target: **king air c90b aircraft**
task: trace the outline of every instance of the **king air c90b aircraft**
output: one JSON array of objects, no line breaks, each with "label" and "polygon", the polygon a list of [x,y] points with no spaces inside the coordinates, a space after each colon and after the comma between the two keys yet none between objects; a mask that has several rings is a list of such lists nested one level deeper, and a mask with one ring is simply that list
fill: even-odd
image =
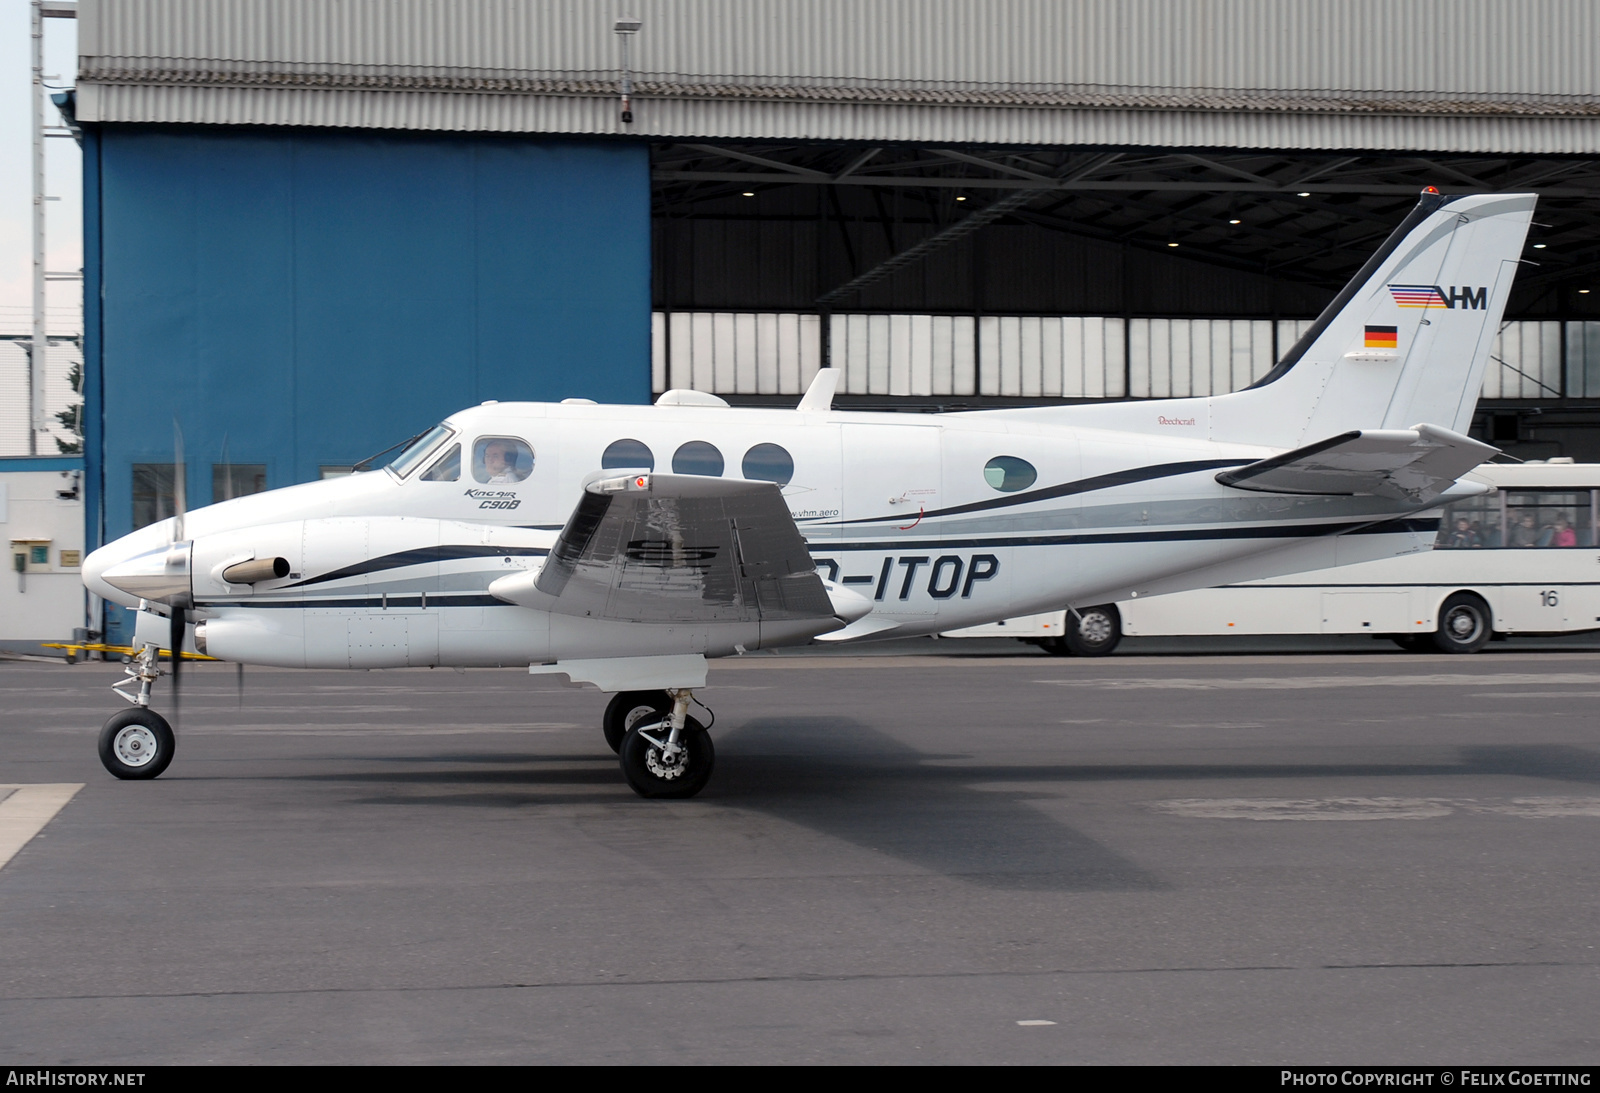
[{"label": "king air c90b aircraft", "polygon": [[119,686],[134,707],[111,718],[100,735],[100,758],[117,778],[153,778],[168,766],[176,744],[168,722],[148,706],[160,648],[189,648],[229,662],[313,668],[528,665],[615,693],[602,724],[629,784],[644,797],[691,797],[707,783],[715,757],[709,734],[689,713],[692,692],[706,684],[706,659],[783,646],[927,634],[1008,617],[1389,557],[1429,548],[1439,521],[1419,514],[1487,488],[1459,478],[1497,451],[1465,436],[1536,201],[1531,193],[1448,197],[1430,191],[1271,372],[1249,389],[1214,397],[916,415],[832,410],[837,371],[824,368],[794,410],[738,409],[698,392],[669,392],[653,406],[490,402],[449,416],[383,468],[226,501],[156,523],[94,551],[83,568],[91,592],[137,611],[137,656]]}]

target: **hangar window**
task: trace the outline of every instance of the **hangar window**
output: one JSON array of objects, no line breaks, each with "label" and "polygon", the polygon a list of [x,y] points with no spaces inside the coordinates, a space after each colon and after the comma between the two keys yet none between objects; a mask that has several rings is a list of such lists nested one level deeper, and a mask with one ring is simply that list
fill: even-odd
[{"label": "hangar window", "polygon": [[626,438],[617,440],[608,445],[601,457],[601,468],[605,470],[618,469],[637,469],[654,470],[654,457],[650,448],[642,442],[635,439]]},{"label": "hangar window", "polygon": [[214,503],[266,491],[267,466],[259,464],[212,464],[212,502]]},{"label": "hangar window", "polygon": [[680,446],[674,454],[672,461],[672,473],[718,477],[723,476],[725,464],[722,454],[713,444],[701,441],[691,441]]},{"label": "hangar window", "polygon": [[985,480],[990,487],[1002,492],[1013,492],[1025,489],[1032,485],[1037,480],[1037,472],[1030,463],[1017,457],[1007,456],[998,456],[988,461],[984,469]]},{"label": "hangar window", "polygon": [[788,451],[777,444],[760,443],[747,450],[742,462],[742,474],[745,479],[773,482],[781,486],[789,483],[793,477],[794,465],[792,457]]},{"label": "hangar window", "polygon": [[514,437],[493,436],[479,438],[474,445],[473,476],[476,481],[487,484],[509,484],[523,481],[532,472],[535,454],[526,442]]},{"label": "hangar window", "polygon": [[460,446],[458,442],[450,446],[448,450],[433,463],[420,477],[420,481],[441,482],[456,482],[460,475]]},{"label": "hangar window", "polygon": [[442,423],[415,439],[392,461],[388,464],[388,468],[400,478],[404,478],[438,446],[454,432],[450,427]]},{"label": "hangar window", "polygon": [[173,464],[157,464],[137,463],[132,465],[132,476],[133,528],[138,529],[173,516],[176,511],[175,477]]}]

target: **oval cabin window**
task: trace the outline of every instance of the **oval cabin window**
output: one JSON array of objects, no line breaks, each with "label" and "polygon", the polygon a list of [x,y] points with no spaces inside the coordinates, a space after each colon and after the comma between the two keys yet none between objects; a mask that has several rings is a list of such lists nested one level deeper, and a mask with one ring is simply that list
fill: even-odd
[{"label": "oval cabin window", "polygon": [[988,461],[984,469],[985,480],[990,487],[1002,492],[1014,492],[1026,489],[1037,481],[1037,473],[1034,467],[1027,461],[1017,457],[1007,456],[998,456]]},{"label": "oval cabin window", "polygon": [[725,462],[721,452],[712,444],[701,441],[692,441],[681,445],[673,455],[672,464],[673,473],[679,474],[718,477],[723,475]]},{"label": "oval cabin window", "polygon": [[650,448],[642,442],[635,439],[626,438],[617,440],[608,445],[602,455],[601,466],[603,470],[622,469],[637,469],[654,470],[654,456]]},{"label": "oval cabin window", "polygon": [[794,473],[794,465],[792,457],[788,451],[777,444],[760,443],[747,450],[742,462],[742,475],[747,480],[772,482],[782,486],[790,482]]}]

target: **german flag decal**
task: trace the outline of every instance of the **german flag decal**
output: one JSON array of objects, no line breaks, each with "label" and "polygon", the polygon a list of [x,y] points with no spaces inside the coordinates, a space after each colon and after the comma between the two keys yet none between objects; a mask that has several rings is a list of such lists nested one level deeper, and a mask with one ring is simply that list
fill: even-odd
[{"label": "german flag decal", "polygon": [[1398,347],[1397,326],[1381,326],[1367,325],[1365,329],[1365,348],[1384,348],[1393,349]]}]

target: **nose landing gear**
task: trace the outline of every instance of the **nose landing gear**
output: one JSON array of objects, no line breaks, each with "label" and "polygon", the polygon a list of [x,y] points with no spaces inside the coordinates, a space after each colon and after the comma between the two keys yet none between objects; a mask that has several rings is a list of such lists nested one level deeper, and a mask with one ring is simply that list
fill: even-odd
[{"label": "nose landing gear", "polygon": [[[99,738],[98,752],[104,768],[115,777],[126,780],[152,779],[160,775],[171,762],[175,749],[175,735],[166,719],[149,708],[151,686],[162,673],[158,665],[159,648],[150,642],[125,669],[126,677],[111,688],[136,707],[112,716],[103,727]],[[125,689],[136,684],[138,692],[132,693]]]}]

